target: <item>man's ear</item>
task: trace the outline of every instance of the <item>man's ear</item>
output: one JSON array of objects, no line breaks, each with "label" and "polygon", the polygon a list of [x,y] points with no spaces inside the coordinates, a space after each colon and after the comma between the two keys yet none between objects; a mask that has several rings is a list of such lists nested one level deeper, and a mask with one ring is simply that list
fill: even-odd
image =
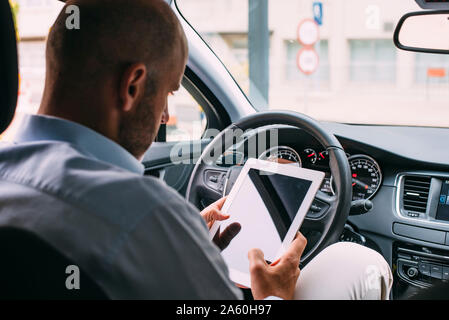
[{"label": "man's ear", "polygon": [[121,77],[120,82],[119,92],[120,104],[120,109],[125,112],[130,111],[136,104],[135,102],[144,94],[146,78],[147,78],[147,69],[144,63],[134,63],[126,68]]}]

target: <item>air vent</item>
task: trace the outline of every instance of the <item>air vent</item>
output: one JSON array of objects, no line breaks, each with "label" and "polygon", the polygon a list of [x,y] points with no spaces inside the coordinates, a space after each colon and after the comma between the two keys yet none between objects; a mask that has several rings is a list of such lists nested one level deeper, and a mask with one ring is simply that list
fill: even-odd
[{"label": "air vent", "polygon": [[431,179],[431,177],[423,176],[404,176],[403,193],[403,209],[409,212],[414,212],[425,213],[428,201]]}]

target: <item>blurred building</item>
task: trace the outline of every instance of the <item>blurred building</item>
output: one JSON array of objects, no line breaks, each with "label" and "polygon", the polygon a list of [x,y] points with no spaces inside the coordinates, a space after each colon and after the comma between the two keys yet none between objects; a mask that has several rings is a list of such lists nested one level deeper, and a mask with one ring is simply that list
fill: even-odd
[{"label": "blurred building", "polygon": [[[392,38],[395,26],[402,15],[408,12],[421,10],[413,0],[268,0],[269,6],[270,55],[269,66],[270,72],[269,105],[271,109],[293,109],[323,120],[357,123],[365,123],[449,126],[449,60],[449,56],[432,54],[419,54],[401,51],[394,46]],[[179,8],[183,14],[218,54],[243,89],[248,93],[248,1],[236,0],[178,0]],[[299,71],[296,60],[300,45],[297,40],[297,26],[304,18],[313,18],[312,4],[319,1],[323,7],[323,21],[319,28],[320,40],[315,46],[320,62],[317,70],[308,77]]]},{"label": "blurred building", "polygon": [[[392,41],[394,26],[405,12],[420,10],[413,0],[323,0],[323,24],[319,27],[320,41],[314,46],[319,56],[319,68],[310,76],[303,75],[297,67],[297,53],[301,47],[297,40],[297,26],[302,19],[313,17],[312,6],[314,0],[268,0],[270,41],[269,54],[269,109],[290,109],[305,113],[322,120],[357,123],[449,126],[449,57],[442,55],[418,54],[397,50]],[[248,66],[248,0],[177,0],[179,9],[216,52],[246,93],[249,87]],[[45,77],[45,38],[63,3],[56,0],[16,0],[19,5],[18,23],[19,36],[20,90],[18,108],[18,114],[25,112],[36,112],[41,99]],[[172,124],[173,139],[187,139],[197,128],[191,128],[191,123],[202,122],[200,108],[184,89],[170,100],[170,110],[177,123]]]}]

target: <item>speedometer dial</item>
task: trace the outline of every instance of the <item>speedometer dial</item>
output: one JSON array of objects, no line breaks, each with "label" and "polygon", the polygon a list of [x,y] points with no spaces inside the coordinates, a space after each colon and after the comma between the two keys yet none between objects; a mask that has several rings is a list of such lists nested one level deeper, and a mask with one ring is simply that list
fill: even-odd
[{"label": "speedometer dial", "polygon": [[315,164],[315,163],[317,159],[317,155],[316,151],[310,148],[308,148],[303,151],[306,157],[306,160],[310,162],[311,164]]},{"label": "speedometer dial", "polygon": [[350,165],[352,176],[353,200],[365,199],[369,199],[373,197],[378,190],[381,184],[382,176],[380,168],[376,161],[372,158],[368,156],[364,155],[353,155],[348,160]]},{"label": "speedometer dial", "polygon": [[[275,162],[284,163],[293,163],[301,167],[302,164],[301,159],[299,155],[293,148],[285,146],[277,146],[267,150],[259,156],[259,159]],[[285,162],[281,161],[285,159]]]}]

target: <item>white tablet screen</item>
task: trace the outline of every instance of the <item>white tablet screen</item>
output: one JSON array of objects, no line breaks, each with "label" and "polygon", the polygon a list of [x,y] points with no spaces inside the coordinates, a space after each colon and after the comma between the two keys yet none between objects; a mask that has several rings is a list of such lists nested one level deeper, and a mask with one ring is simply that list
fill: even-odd
[{"label": "white tablet screen", "polygon": [[236,222],[241,225],[241,229],[226,249],[222,250],[222,255],[229,268],[247,274],[249,270],[248,251],[253,248],[259,248],[264,252],[265,260],[272,262],[279,250],[288,230],[300,207],[313,181],[311,181],[280,174],[267,173],[256,169],[250,168],[226,213],[231,217],[221,223],[221,231],[231,224]]}]

